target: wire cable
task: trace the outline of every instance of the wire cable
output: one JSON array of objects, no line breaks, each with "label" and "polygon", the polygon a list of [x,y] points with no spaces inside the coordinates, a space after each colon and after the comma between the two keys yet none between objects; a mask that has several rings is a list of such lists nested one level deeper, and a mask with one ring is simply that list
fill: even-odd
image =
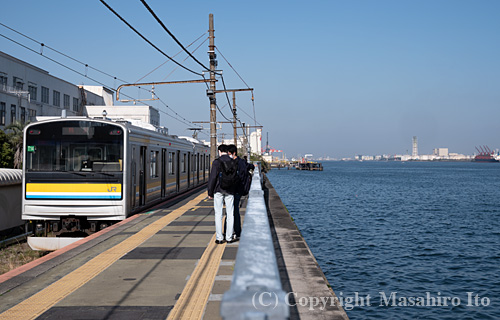
[{"label": "wire cable", "polygon": [[[233,105],[232,111],[234,119],[234,120],[238,121],[242,129],[244,135],[247,140],[248,140],[248,138],[244,129],[243,130],[243,125],[240,120],[241,119],[238,119],[236,115],[236,111]],[[226,97],[229,105],[231,108],[231,105],[228,94],[227,93],[227,89],[224,80],[223,76],[221,74],[221,78],[225,92]],[[233,126],[235,126],[234,123]]]},{"label": "wire cable", "polygon": [[211,70],[204,65],[189,52],[182,44],[170,31],[164,24],[161,20],[155,13],[152,9],[146,2],[145,0],[140,0],[142,4],[146,7],[151,14],[162,27],[172,38],[192,59],[205,69],[205,70],[209,71]]},{"label": "wire cable", "polygon": [[250,87],[240,75],[235,69],[229,62],[221,52],[216,45],[216,48],[217,52],[221,55],[226,62],[238,76],[247,87],[247,88],[251,88]]},{"label": "wire cable", "polygon": [[[60,66],[69,70],[92,81],[101,85],[105,88],[114,92],[116,92],[116,90],[99,81],[68,66],[64,64],[45,55],[41,54],[35,50],[2,34],[0,36],[28,50],[34,53],[38,54]],[[173,118],[185,124],[190,126],[195,125],[190,121],[184,118],[176,112],[164,102],[155,94],[162,103],[179,117],[186,121],[190,123],[188,124],[161,110],[160,111]],[[133,97],[122,93],[124,96],[135,100]],[[143,105],[148,105],[140,101],[136,101]],[[75,58],[71,60],[77,61]]]},{"label": "wire cable", "polygon": [[149,40],[137,30],[129,23],[123,18],[112,8],[103,0],[99,1],[110,10],[116,16],[132,30],[144,40],[159,52],[170,60],[184,69],[192,73],[201,76],[203,75],[186,67],[175,60],[160,49]]},{"label": "wire cable", "polygon": [[[151,71],[139,79],[135,82],[133,83],[137,83],[164,65],[170,61],[171,60],[166,60],[166,61],[162,63]],[[209,32],[206,32],[203,34],[195,40],[189,45],[186,47],[189,47],[195,43],[204,36],[204,35]],[[183,51],[181,50],[172,57],[175,57],[181,53]],[[175,70],[179,67],[177,66],[174,70]],[[195,52],[199,47],[194,50]],[[207,41],[205,40],[202,44]]]},{"label": "wire cable", "polygon": [[[221,55],[226,62],[231,68],[238,76],[241,80],[247,87],[248,88],[250,88],[248,84],[246,82],[225,57],[222,53],[218,48],[216,45],[216,48],[217,52]],[[254,120],[255,126],[258,123],[256,119],[255,104],[254,100],[253,91],[252,92],[252,99],[253,111],[254,115],[253,118],[249,115],[246,113],[248,116]],[[260,126],[260,123],[259,124]]]},{"label": "wire cable", "polygon": [[[163,77],[163,81],[164,81],[172,75],[179,67],[177,65],[164,79]],[[194,51],[193,49],[193,53],[199,49],[207,40],[208,42],[208,38],[206,38]],[[187,60],[190,57],[186,57],[183,61],[183,62]]]},{"label": "wire cable", "polygon": [[[57,61],[47,56],[43,55],[42,56],[51,61],[67,69],[76,73],[93,81],[101,85],[107,89],[114,91],[116,91],[114,89],[109,87],[105,84],[82,73]],[[28,50],[41,55],[41,54],[34,50],[10,38],[2,34],[0,34],[0,36],[23,47]]]},{"label": "wire cable", "polygon": [[[107,76],[113,78],[122,82],[127,82],[103,71],[93,67],[66,54],[55,49],[24,34],[2,23],[0,23],[2,26],[26,38],[40,45],[45,48],[47,48],[67,58],[85,66],[91,69]],[[43,52],[39,54],[43,55]]]}]

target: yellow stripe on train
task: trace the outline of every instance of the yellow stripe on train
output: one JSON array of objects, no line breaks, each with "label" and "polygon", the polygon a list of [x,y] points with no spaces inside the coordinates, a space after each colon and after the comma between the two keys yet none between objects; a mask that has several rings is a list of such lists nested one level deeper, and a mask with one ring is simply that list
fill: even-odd
[{"label": "yellow stripe on train", "polygon": [[26,186],[26,192],[62,192],[60,193],[69,192],[73,193],[76,192],[83,192],[106,193],[121,193],[122,189],[122,184],[96,183],[82,183],[78,184],[72,183],[27,183]]}]

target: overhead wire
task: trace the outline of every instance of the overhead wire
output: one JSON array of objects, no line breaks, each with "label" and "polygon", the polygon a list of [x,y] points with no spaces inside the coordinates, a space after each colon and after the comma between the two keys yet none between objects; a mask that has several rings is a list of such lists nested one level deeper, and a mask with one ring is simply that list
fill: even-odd
[{"label": "overhead wire", "polygon": [[[103,0],[100,0],[101,3],[131,29],[145,41],[171,61],[186,70],[194,74],[201,76],[205,79],[204,75],[194,71],[186,67],[165,53],[144,36],[121,16]],[[211,71],[192,55],[172,33],[168,29],[144,0],[140,0],[143,4],[162,27],[187,54],[207,71]],[[45,58],[95,82],[102,85],[110,90],[115,91],[114,89],[110,88],[105,84],[59,62],[46,56],[41,53]],[[86,67],[99,72],[122,82],[127,82],[86,64],[63,53],[48,46],[46,47],[74,61],[84,65]],[[21,33],[1,23],[0,24],[3,26],[41,45],[43,50],[44,44]],[[245,81],[228,61],[217,47],[217,50],[228,64],[243,82],[249,87]],[[180,117],[185,121],[191,122],[178,114],[154,93],[153,93],[160,101],[162,103],[179,117]],[[36,53],[36,51],[18,42],[3,35],[1,36],[27,49]],[[217,103],[216,106],[220,114],[228,121],[231,122],[222,112]],[[225,89],[227,90],[222,74],[216,73],[220,75]],[[231,106],[227,92],[225,91],[226,98],[228,101],[229,106]],[[233,115],[236,119],[236,115],[233,109]],[[177,119],[165,112],[164,113],[173,118]],[[254,107],[254,120],[256,121]],[[186,124],[186,123],[178,119],[177,120]],[[241,125],[242,125],[241,121],[237,119]],[[150,72],[148,75],[159,67]],[[131,96],[123,95],[132,98]],[[252,102],[253,100],[253,93],[252,95]]]},{"label": "overhead wire", "polygon": [[[145,0],[140,0],[141,2],[155,19],[162,27],[172,38],[190,57],[207,71],[213,72],[192,55],[182,44],[172,33],[155,13]],[[227,92],[227,89],[222,74],[220,74],[225,91],[225,94],[228,101],[229,106],[231,106]],[[223,57],[230,66],[237,74],[244,83],[249,87],[243,79],[221,53]],[[102,0],[99,0],[104,4],[118,16],[122,21],[126,23],[127,22],[117,14]],[[228,121],[230,121],[222,112],[217,103],[216,106],[220,114]],[[232,111],[234,119],[237,119],[234,109]],[[243,127],[241,122],[238,118],[239,123]],[[183,66],[181,64],[177,63],[179,66]],[[206,80],[203,74],[201,76]],[[246,132],[244,132],[245,138],[246,136]],[[140,34],[136,30],[136,33]],[[131,27],[128,23],[126,24]],[[170,59],[175,62],[177,61]],[[217,49],[219,53],[221,52]],[[171,75],[169,74],[167,77]],[[255,116],[254,119],[256,121]],[[253,93],[252,96],[253,99]]]},{"label": "overhead wire", "polygon": [[[166,60],[166,61],[162,63],[157,67],[152,70],[142,77],[135,82],[133,83],[137,83],[164,65],[170,61],[171,60]],[[209,32],[206,32],[203,34],[186,47],[188,47],[188,48],[199,40],[205,35]],[[194,51],[196,51],[202,44],[206,42],[206,40],[200,44]],[[182,51],[182,50],[180,51],[174,55],[172,56],[175,57],[181,53]],[[175,70],[179,67],[177,66],[174,70]]]},{"label": "overhead wire", "polygon": [[[122,82],[126,82],[126,81],[119,78],[103,71],[99,69],[93,67],[81,61],[70,56],[51,47],[37,40],[30,37],[25,34],[18,31],[0,22],[0,25],[34,42],[59,54],[67,58],[83,65],[93,70],[110,77]],[[40,54],[43,55],[43,53]]]},{"label": "overhead wire", "polygon": [[211,70],[208,68],[190,53],[183,45],[172,33],[155,13],[152,9],[146,2],[145,0],[140,0],[141,2],[147,9],[156,20],[162,27],[172,38],[191,58],[207,71]]},{"label": "overhead wire", "polygon": [[[114,89],[109,87],[105,84],[82,73],[51,58],[47,56],[43,55],[42,56],[51,61],[69,70],[89,79],[97,83],[110,90],[115,91]],[[20,43],[2,34],[0,34],[0,36],[24,48],[37,54],[39,54],[38,52],[31,48]]]},{"label": "overhead wire", "polygon": [[[225,57],[222,53],[218,48],[216,45],[216,48],[217,52],[221,55],[226,62],[237,75],[246,86],[250,89],[250,87],[246,82],[231,64]],[[256,126],[258,122],[256,118],[255,105],[254,96],[252,90],[252,98],[253,112],[254,114],[253,119]],[[253,117],[251,116],[246,113],[251,119]],[[260,122],[259,125],[261,125]]]},{"label": "overhead wire", "polygon": [[184,69],[192,73],[197,75],[202,76],[202,74],[195,71],[186,67],[168,55],[163,51],[155,45],[148,39],[143,35],[129,23],[122,17],[112,8],[103,0],[99,1],[124,23],[145,41],[149,44],[159,52],[170,60]]},{"label": "overhead wire", "polygon": [[[2,34],[0,36],[30,51],[34,53],[38,54],[62,67],[67,69],[96,83],[101,85],[107,89],[116,92],[116,90],[101,82],[85,74],[58,61],[40,53],[33,49],[17,41]],[[191,126],[195,124],[188,120],[183,117],[170,107],[164,102],[155,94],[162,103],[179,117],[191,124],[187,124]],[[47,46],[44,46],[76,62],[83,64],[82,62],[63,53]],[[33,41],[39,44],[42,43],[13,29],[0,23],[3,26]],[[164,111],[160,110],[160,111],[173,118],[185,124],[184,122],[178,119]],[[95,70],[101,73],[117,79],[117,78],[97,69],[93,68]],[[131,99],[135,100],[132,96],[122,93],[122,95]],[[136,101],[143,105],[148,105],[140,101]],[[123,80],[119,80],[126,83],[127,81]],[[150,92],[152,92],[148,90],[142,89]]]},{"label": "overhead wire", "polygon": [[[164,79],[163,77],[163,81],[164,81],[172,75],[179,67],[177,65]],[[193,50],[193,52],[197,51],[207,40],[208,42],[208,38],[206,38],[198,47]],[[190,57],[186,57],[183,61],[183,62],[187,60]]]},{"label": "overhead wire", "polygon": [[[192,73],[203,77],[203,74],[194,71],[186,67],[168,55],[160,49],[144,36],[136,29],[122,17],[112,8],[103,0],[100,0],[101,3],[116,16],[132,30],[144,40],[154,48],[161,53],[170,60],[179,66],[186,70],[191,72]],[[172,110],[168,105],[163,102],[162,102],[166,107]],[[183,46],[181,47],[185,50],[186,50]]]},{"label": "overhead wire", "polygon": [[[92,81],[101,85],[105,88],[111,91],[116,92],[116,90],[99,81],[72,68],[64,64],[45,55],[40,55],[43,57],[61,66],[62,67],[67,69],[82,76],[91,80]],[[37,54],[39,54],[38,52],[33,49],[26,46],[2,34],[0,34],[0,36],[28,50]],[[132,99],[134,98],[123,93],[123,95]],[[139,101],[142,105],[147,105],[143,103]]]},{"label": "overhead wire", "polygon": [[[236,111],[233,105],[232,110],[232,111],[234,119],[238,121],[239,122],[242,129],[244,135],[247,140],[248,140],[247,134],[246,133],[243,127],[243,125],[241,121],[236,115]],[[227,99],[229,105],[231,108],[231,105],[227,91],[227,90],[223,76],[221,74],[221,78],[223,85],[225,93],[225,95]]]},{"label": "overhead wire", "polygon": [[217,51],[223,58],[226,62],[231,68],[238,76],[247,87],[247,88],[251,88],[250,87],[241,76],[229,62],[221,52],[216,45],[215,47]]}]

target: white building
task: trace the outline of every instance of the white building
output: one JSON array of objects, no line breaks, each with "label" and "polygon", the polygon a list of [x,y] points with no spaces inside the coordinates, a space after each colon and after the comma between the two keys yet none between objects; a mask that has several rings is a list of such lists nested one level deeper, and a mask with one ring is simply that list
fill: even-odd
[{"label": "white building", "polygon": [[447,148],[435,148],[433,152],[433,154],[439,157],[448,157],[449,155],[449,149]]},{"label": "white building", "polygon": [[252,132],[250,135],[250,144],[251,154],[253,154],[260,155],[262,150],[262,129],[257,127],[256,131]]},{"label": "white building", "polygon": [[105,110],[106,114],[106,118],[117,120],[126,120],[132,122],[136,121],[150,124],[154,126],[159,126],[160,122],[160,115],[159,111],[155,108],[151,106],[143,105],[135,105],[131,106],[123,105],[116,106],[102,105],[92,105],[94,106],[87,105],[85,108],[85,112],[87,116],[92,117],[102,117]]},{"label": "white building", "polygon": [[3,129],[10,124],[17,121],[24,123],[31,121],[35,121],[37,116],[61,116],[61,111],[65,109],[68,116],[77,115],[84,115],[84,105],[105,105],[112,104],[114,94],[106,88],[91,86],[78,86],[53,76],[46,71],[0,51],[0,129]]},{"label": "white building", "polygon": [[[261,148],[262,146],[261,141],[262,129],[257,129],[256,131],[249,134],[250,154],[262,155]],[[237,137],[236,145],[238,149],[243,149],[245,144],[245,137],[241,135]],[[216,143],[220,144],[224,144],[228,145],[230,144],[234,144],[234,137],[229,138],[224,137]],[[204,143],[210,145],[210,141],[204,140],[200,140]]]}]

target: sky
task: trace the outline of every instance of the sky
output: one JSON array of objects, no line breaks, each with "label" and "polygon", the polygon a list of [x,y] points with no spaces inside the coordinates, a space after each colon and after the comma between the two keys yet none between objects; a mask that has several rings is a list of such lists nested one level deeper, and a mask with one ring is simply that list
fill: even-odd
[{"label": "sky", "polygon": [[[222,70],[227,89],[254,87],[256,120],[250,92],[237,93],[236,102],[240,121],[263,126],[263,146],[268,133],[270,147],[283,150],[288,157],[309,154],[339,158],[357,155],[398,154],[412,153],[412,136],[418,136],[420,154],[430,154],[434,148],[449,148],[450,152],[472,154],[478,145],[488,145],[491,149],[500,148],[500,36],[500,0],[431,0],[413,1],[385,0],[317,1],[180,1],[146,0],[150,6],[174,35],[186,46],[203,36],[188,49],[202,45],[193,53],[197,59],[208,66],[208,36],[209,13],[214,14],[215,45],[243,79],[244,83],[219,54],[218,69]],[[76,1],[60,0],[3,2],[0,22],[79,61],[130,83],[202,79],[168,62],[162,65],[167,59],[139,37],[97,0]],[[177,135],[191,135],[192,121],[208,121],[210,113],[205,84],[159,85],[154,90],[162,100],[146,102],[161,111],[161,124]],[[97,85],[90,77],[114,89],[123,82],[97,72],[45,48],[42,57],[0,36],[0,50],[48,71],[53,75],[76,84]],[[108,4],[170,57],[182,50],[158,24],[139,0],[106,0]],[[40,52],[40,45],[0,26],[0,33]],[[188,68],[201,73],[202,67],[181,52],[176,58]],[[228,119],[232,116],[225,95],[217,94],[217,102],[222,112]],[[134,88],[122,91],[136,98],[149,98],[148,92]],[[43,57],[49,57],[88,76],[81,76]],[[222,123],[220,132],[232,136],[232,126]],[[198,137],[209,140],[209,131],[205,130]],[[218,112],[217,121],[227,121]],[[134,108],[130,103],[119,107]],[[220,80],[216,89],[223,89]]]}]

